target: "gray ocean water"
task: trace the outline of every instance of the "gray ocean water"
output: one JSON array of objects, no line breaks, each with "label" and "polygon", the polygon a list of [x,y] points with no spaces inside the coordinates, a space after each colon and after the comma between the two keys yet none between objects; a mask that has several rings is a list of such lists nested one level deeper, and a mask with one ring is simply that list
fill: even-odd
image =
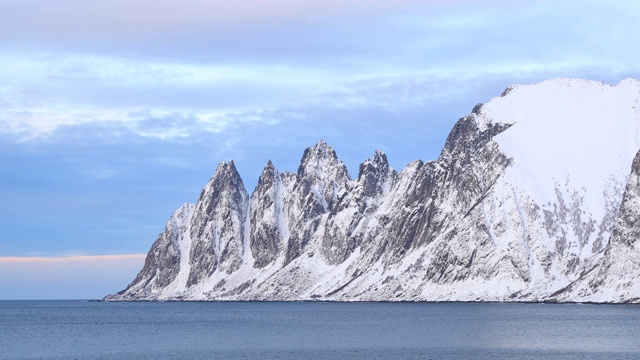
[{"label": "gray ocean water", "polygon": [[108,303],[77,301],[0,301],[0,358],[5,359],[640,359],[640,306],[468,303]]}]

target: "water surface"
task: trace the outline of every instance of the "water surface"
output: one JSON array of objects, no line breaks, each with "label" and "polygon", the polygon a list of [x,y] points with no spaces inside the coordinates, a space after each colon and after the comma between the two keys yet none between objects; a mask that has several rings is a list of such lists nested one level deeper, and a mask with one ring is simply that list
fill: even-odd
[{"label": "water surface", "polygon": [[0,301],[0,358],[9,359],[349,359],[640,359],[640,306],[473,303],[203,303],[109,303],[78,301]]}]

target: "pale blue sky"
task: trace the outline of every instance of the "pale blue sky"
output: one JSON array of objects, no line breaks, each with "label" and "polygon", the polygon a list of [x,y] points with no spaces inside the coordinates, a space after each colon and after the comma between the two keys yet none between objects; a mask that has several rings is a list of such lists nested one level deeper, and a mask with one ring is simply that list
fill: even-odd
[{"label": "pale blue sky", "polygon": [[[513,83],[534,83],[552,77],[580,77],[614,84],[626,77],[640,77],[640,3],[633,1],[416,1],[313,0],[165,1],[0,0],[0,255],[0,298],[97,297],[121,289],[133,278],[142,258],[101,258],[97,262],[75,261],[34,261],[28,257],[60,258],[76,255],[117,255],[146,253],[172,212],[184,202],[194,202],[219,162],[234,159],[248,190],[252,190],[263,167],[270,158],[281,171],[296,171],[303,149],[323,139],[333,146],[355,178],[358,164],[380,149],[386,152],[393,167],[399,170],[414,159],[435,160],[453,123],[479,102],[486,102]],[[42,270],[58,275],[57,292],[42,284],[52,282],[36,275]],[[99,265],[118,259],[119,278]],[[87,278],[63,275],[80,268]]]}]

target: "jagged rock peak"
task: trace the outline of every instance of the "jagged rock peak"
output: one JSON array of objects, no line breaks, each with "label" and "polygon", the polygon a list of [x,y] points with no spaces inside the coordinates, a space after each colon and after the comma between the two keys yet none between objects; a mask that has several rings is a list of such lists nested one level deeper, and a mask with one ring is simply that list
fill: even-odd
[{"label": "jagged rock peak", "polygon": [[262,268],[275,261],[280,251],[284,232],[285,232],[284,207],[282,195],[282,181],[278,171],[270,160],[264,168],[253,193],[251,196],[250,214],[250,233],[249,240],[255,268]]},{"label": "jagged rock peak", "polygon": [[229,174],[235,176],[239,176],[238,172],[233,160],[228,161],[230,162],[223,162],[219,163],[214,173],[214,176],[219,175],[225,174]]},{"label": "jagged rock peak", "polygon": [[265,187],[271,187],[276,180],[279,176],[279,173],[277,169],[274,165],[270,159],[265,166],[258,180],[258,182],[254,190],[254,193],[263,191]]},{"label": "jagged rock peak", "polygon": [[[217,167],[210,181],[209,180],[209,185],[215,184],[215,187],[219,188],[222,187],[232,187],[244,190],[244,185],[241,177],[232,159],[231,161],[227,162],[221,162]],[[203,190],[207,190],[211,186],[206,186]]]},{"label": "jagged rock peak", "polygon": [[247,220],[248,196],[241,178],[233,162],[219,164],[212,178],[204,188],[198,201],[192,218],[189,235],[192,240],[190,252],[190,272],[186,283],[187,287],[196,286],[217,271],[230,274],[239,268],[248,252],[244,246]]},{"label": "jagged rock peak", "polygon": [[[307,150],[310,151],[310,154],[325,154],[329,155],[334,158],[338,158],[333,148],[329,145],[323,140],[318,140],[320,141],[313,146],[312,146],[306,149]],[[306,155],[306,150],[305,152]]]},{"label": "jagged rock peak", "polygon": [[480,115],[481,110],[484,105],[483,103],[478,103],[473,107],[472,112],[473,114]]},{"label": "jagged rock peak", "polygon": [[273,174],[278,172],[277,168],[275,166],[270,159],[268,161],[264,168],[260,177],[266,176],[269,174]]},{"label": "jagged rock peak", "polygon": [[395,174],[394,170],[390,168],[386,155],[382,151],[376,150],[372,159],[368,159],[359,165],[358,182],[365,196],[374,196],[383,193],[385,190],[385,184],[391,174]]},{"label": "jagged rock peak", "polygon": [[298,176],[310,175],[312,173],[322,170],[320,167],[324,165],[336,165],[341,164],[334,149],[321,139],[317,144],[312,147],[305,149],[297,172]]},{"label": "jagged rock peak", "polygon": [[374,158],[373,156],[372,162],[373,166],[377,168],[388,168],[388,162],[387,157],[385,153],[377,149],[374,153]]},{"label": "jagged rock peak", "polygon": [[386,155],[381,150],[376,150],[374,154],[373,158],[365,160],[364,162],[360,164],[359,169],[358,179],[361,179],[363,175],[373,172],[380,172],[385,173],[389,171],[389,164]]},{"label": "jagged rock peak", "polygon": [[219,198],[222,193],[229,191],[233,194],[236,194],[234,200],[238,200],[237,196],[246,196],[246,191],[243,182],[232,160],[228,162],[221,162],[217,167],[212,177],[201,191],[199,199],[196,205],[197,208],[203,209],[207,208],[207,211],[212,211],[209,207],[214,204],[210,200]]},{"label": "jagged rock peak", "polygon": [[331,203],[337,198],[338,194],[342,193],[350,188],[351,178],[345,165],[337,156],[335,150],[322,140],[315,145],[305,150],[299,167],[297,173],[296,187],[310,188],[303,190],[303,194],[312,189],[318,195],[323,195],[318,199],[325,211],[331,209]]}]

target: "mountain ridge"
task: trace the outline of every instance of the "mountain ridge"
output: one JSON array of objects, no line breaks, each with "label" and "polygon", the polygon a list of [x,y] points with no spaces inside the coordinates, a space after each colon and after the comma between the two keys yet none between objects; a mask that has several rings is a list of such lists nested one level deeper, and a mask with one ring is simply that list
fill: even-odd
[{"label": "mountain ridge", "polygon": [[[640,82],[628,78],[613,86],[586,80],[552,79],[538,84],[511,86],[500,96],[478,106],[454,125],[437,160],[412,162],[399,172],[390,167],[385,154],[378,150],[360,165],[357,178],[353,179],[331,146],[322,141],[304,151],[297,173],[279,172],[269,159],[252,194],[248,194],[232,161],[220,164],[195,205],[184,205],[174,214],[150,250],[144,267],[127,289],[104,299],[112,301],[135,300],[310,300],[501,301],[576,301],[598,297],[570,291],[589,269],[603,264],[623,203],[632,203],[627,178],[640,143],[640,120],[637,105],[640,94]],[[608,293],[627,292],[625,296],[600,297],[610,302],[639,301],[632,285],[606,287]],[[600,139],[601,147],[592,146]]]}]

